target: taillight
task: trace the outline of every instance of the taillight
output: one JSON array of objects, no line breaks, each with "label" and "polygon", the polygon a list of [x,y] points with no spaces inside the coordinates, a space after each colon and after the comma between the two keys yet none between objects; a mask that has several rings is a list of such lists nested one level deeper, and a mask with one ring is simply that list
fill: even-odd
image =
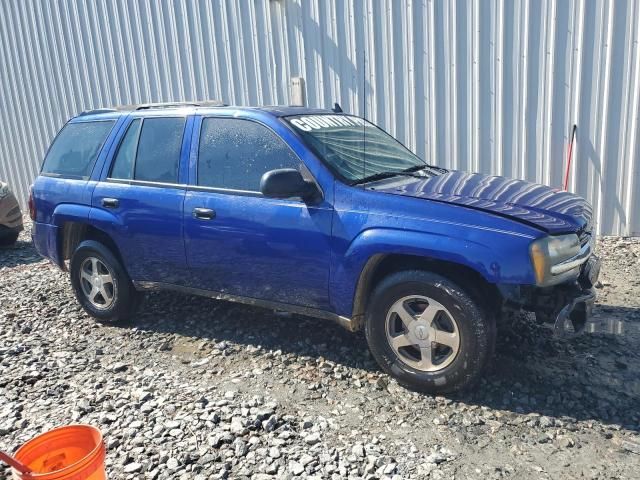
[{"label": "taillight", "polygon": [[32,221],[35,221],[36,217],[36,207],[35,202],[33,196],[33,189],[31,186],[30,191],[28,203],[29,211],[29,215]]}]

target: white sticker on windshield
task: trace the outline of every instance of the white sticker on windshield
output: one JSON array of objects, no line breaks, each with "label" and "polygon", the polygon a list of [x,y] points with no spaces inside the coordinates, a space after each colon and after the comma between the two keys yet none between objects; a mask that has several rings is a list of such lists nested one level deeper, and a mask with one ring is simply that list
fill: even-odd
[{"label": "white sticker on windshield", "polygon": [[301,130],[307,132],[311,131],[344,126],[349,127],[358,126],[358,127],[370,125],[362,119],[358,117],[342,115],[309,115],[305,116],[300,116],[295,118],[290,121],[292,125]]}]

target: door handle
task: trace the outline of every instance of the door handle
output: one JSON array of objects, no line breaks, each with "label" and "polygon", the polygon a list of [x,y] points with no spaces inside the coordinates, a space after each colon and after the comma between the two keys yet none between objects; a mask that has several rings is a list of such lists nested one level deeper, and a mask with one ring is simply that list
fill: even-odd
[{"label": "door handle", "polygon": [[215,218],[216,214],[214,210],[205,208],[194,208],[193,211],[193,217],[198,219],[205,220],[211,220]]},{"label": "door handle", "polygon": [[103,198],[102,201],[102,205],[106,208],[117,208],[119,205],[119,200],[114,198]]}]

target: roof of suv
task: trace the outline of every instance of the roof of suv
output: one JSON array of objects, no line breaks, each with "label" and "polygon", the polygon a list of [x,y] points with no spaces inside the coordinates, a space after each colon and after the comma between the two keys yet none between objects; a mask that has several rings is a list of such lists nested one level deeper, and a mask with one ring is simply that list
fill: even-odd
[{"label": "roof of suv", "polygon": [[228,108],[236,110],[257,110],[265,112],[278,117],[306,114],[319,114],[336,113],[331,110],[313,108],[298,106],[265,106],[257,107],[237,106],[227,105],[220,101],[211,100],[196,102],[181,102],[155,103],[128,105],[124,105],[111,108],[102,108],[85,111],[79,114],[78,117],[82,117],[106,114],[127,114],[136,111],[169,111],[173,109],[184,108]]}]

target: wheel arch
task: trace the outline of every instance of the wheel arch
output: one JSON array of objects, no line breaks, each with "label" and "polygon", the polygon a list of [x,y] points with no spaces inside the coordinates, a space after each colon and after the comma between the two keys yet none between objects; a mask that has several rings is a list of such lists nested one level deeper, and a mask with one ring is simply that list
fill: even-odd
[{"label": "wheel arch", "polygon": [[343,255],[334,262],[330,286],[332,304],[338,314],[352,317],[355,326],[362,325],[362,318],[369,293],[383,275],[400,270],[421,269],[438,273],[473,293],[476,298],[489,297],[493,303],[500,298],[497,283],[527,283],[528,269],[524,265],[530,266],[527,247],[530,239],[512,235],[506,238],[504,232],[488,231],[483,230],[481,237],[475,230],[459,229],[453,232],[430,232],[384,228],[372,228],[361,232],[350,244]]},{"label": "wheel arch", "polygon": [[81,242],[87,240],[93,240],[99,242],[109,249],[116,257],[126,271],[126,266],[118,246],[108,233],[86,222],[80,221],[65,221],[59,231],[59,237],[60,258],[62,263],[70,259],[76,249]]},{"label": "wheel arch", "polygon": [[359,276],[354,297],[352,317],[358,325],[362,326],[368,299],[375,288],[383,279],[394,273],[410,270],[424,270],[438,274],[457,284],[471,295],[473,299],[485,308],[492,311],[498,308],[502,302],[502,296],[496,285],[487,281],[482,274],[470,267],[459,263],[427,256],[399,253],[391,253],[387,254],[376,254],[369,258]]}]

